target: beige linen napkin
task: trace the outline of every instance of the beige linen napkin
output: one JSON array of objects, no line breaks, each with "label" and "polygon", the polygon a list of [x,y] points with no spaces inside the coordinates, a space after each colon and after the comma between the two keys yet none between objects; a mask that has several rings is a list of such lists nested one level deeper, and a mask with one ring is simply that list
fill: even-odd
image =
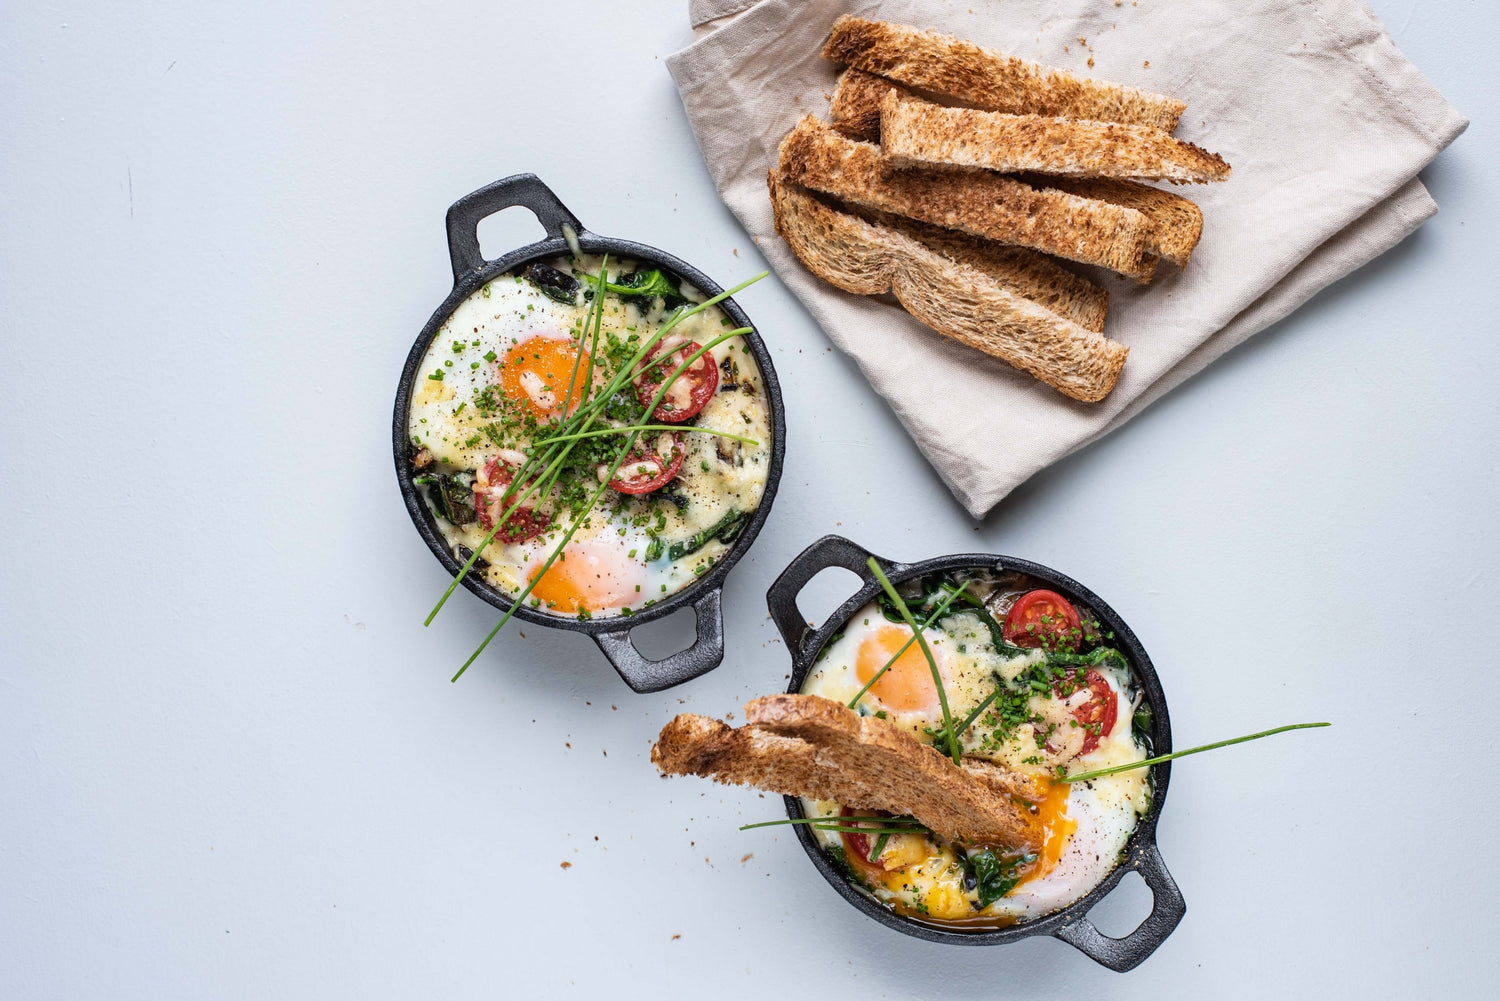
[{"label": "beige linen napkin", "polygon": [[[797,294],[837,346],[852,356],[968,511],[979,518],[1032,474],[1114,429],[1225,352],[1291,312],[1319,290],[1394,246],[1437,211],[1416,174],[1468,125],[1403,55],[1361,0],[1083,0],[864,0],[692,0],[689,14],[700,38],[668,61],[714,184],[784,282]],[[1204,235],[1185,271],[1165,264],[1150,287],[1099,274],[1111,297],[1106,333],[1132,350],[1114,393],[1100,404],[1080,404],[989,357],[946,340],[885,301],[850,295],[812,278],[775,234],[764,181],[780,139],[803,113],[825,114],[838,69],[818,56],[832,22],[843,13],[934,27],[1017,56],[1179,97],[1189,104],[1175,135],[1222,154],[1234,167],[1227,183],[1176,189],[1197,201],[1205,214]]]}]

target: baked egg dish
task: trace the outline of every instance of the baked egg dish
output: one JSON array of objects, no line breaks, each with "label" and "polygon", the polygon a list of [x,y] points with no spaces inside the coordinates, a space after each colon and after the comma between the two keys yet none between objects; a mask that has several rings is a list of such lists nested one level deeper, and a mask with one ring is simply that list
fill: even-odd
[{"label": "baked egg dish", "polygon": [[414,477],[451,552],[499,592],[515,597],[531,587],[523,602],[538,611],[581,619],[632,615],[679,591],[706,573],[731,548],[762,502],[772,459],[772,420],[763,377],[748,343],[717,304],[693,312],[708,297],[665,269],[639,261],[580,254],[527,264],[491,280],[460,303],[433,338],[414,383],[407,429],[413,448]]},{"label": "baked egg dish", "polygon": [[833,822],[808,826],[819,846],[857,887],[903,916],[948,927],[987,929],[1033,920],[1072,904],[1100,884],[1117,864],[1153,797],[1145,767],[1071,783],[1064,777],[1144,760],[1149,754],[1150,717],[1128,660],[1091,613],[1023,574],[974,570],[928,575],[898,586],[934,660],[930,665],[910,627],[885,594],[858,610],[824,646],[800,689],[888,721],[947,755],[951,750],[944,721],[944,697],[962,757],[985,759],[1031,779],[1043,793],[1036,801],[1015,801],[1037,819],[1041,835],[1035,844],[962,844],[944,840],[908,818],[892,818],[827,800],[801,798],[804,816]]}]

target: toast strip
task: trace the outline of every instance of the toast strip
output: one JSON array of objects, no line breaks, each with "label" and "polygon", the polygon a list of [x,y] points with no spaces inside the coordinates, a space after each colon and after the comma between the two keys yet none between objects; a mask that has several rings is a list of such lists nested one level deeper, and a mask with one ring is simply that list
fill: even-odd
[{"label": "toast strip", "polygon": [[1038,780],[1015,774],[986,761],[966,761],[962,768],[885,719],[863,717],[839,703],[811,695],[780,695],[754,700],[746,705],[747,725],[737,729],[696,714],[682,714],[664,726],[650,756],[663,774],[704,776],[726,784],[748,784],[768,791],[835,802],[859,810],[881,809],[898,816],[912,816],[940,836],[950,840],[1028,847],[1041,843],[1038,817],[1016,800],[1037,801],[1045,794]]},{"label": "toast strip", "polygon": [[862,207],[888,212],[1003,243],[1024,246],[1081,263],[1099,265],[1146,283],[1154,272],[1155,262],[1148,251],[1151,222],[1138,211],[1060,192],[1039,191],[1015,179],[970,171],[894,169],[876,146],[851,140],[810,116],[805,116],[780,143],[780,165],[789,181]]},{"label": "toast strip", "polygon": [[874,224],[900,232],[953,262],[975,268],[1008,290],[1076,323],[1090,331],[1101,333],[1104,329],[1108,303],[1108,292],[1087,279],[1066,269],[1047,256],[1029,248],[1008,246],[958,231],[914,221],[905,217],[873,210],[852,212]]},{"label": "toast strip", "polygon": [[895,23],[862,19],[846,15],[836,21],[823,51],[823,57],[920,89],[949,96],[995,111],[1119,122],[1172,132],[1186,106],[1181,100],[1136,88],[1078,77],[1067,70],[1050,68],[1001,53],[940,32]]},{"label": "toast strip", "polygon": [[1129,349],[1006,289],[977,268],[949,259],[905,235],[832,208],[770,173],[768,180],[777,231],[810,272],[846,291],[869,296],[892,292],[913,317],[938,332],[1023,370],[1075,400],[1094,403],[1106,397],[1118,380]]},{"label": "toast strip", "polygon": [[1220,156],[1146,126],[1011,114],[946,107],[888,92],[883,99],[880,124],[883,149],[893,163],[906,166],[964,166],[1007,172],[1030,171],[1047,174],[1113,177],[1195,183],[1225,180],[1231,168]]},{"label": "toast strip", "polygon": [[1037,177],[1031,182],[1061,190],[1072,194],[1134,209],[1146,215],[1153,223],[1149,244],[1150,251],[1184,268],[1202,234],[1203,213],[1192,201],[1174,193],[1133,181],[1110,178]]}]

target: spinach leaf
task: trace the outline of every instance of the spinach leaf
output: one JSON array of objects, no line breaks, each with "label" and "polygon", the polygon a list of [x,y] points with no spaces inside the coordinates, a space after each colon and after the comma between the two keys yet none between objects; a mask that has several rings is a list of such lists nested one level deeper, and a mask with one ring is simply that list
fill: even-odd
[{"label": "spinach leaf", "polygon": [[990,849],[985,849],[966,856],[965,869],[973,874],[978,901],[981,908],[1004,896],[1017,886],[1021,880],[1020,867],[1036,859],[1034,853],[1010,858],[1000,856]]},{"label": "spinach leaf", "polygon": [[466,525],[476,520],[469,474],[451,474],[432,472],[414,478],[414,483],[424,486],[434,513],[455,525]]},{"label": "spinach leaf", "polygon": [[667,270],[656,268],[647,270],[639,270],[622,277],[619,283],[606,283],[606,287],[620,295],[624,300],[636,302],[643,312],[649,310],[656,298],[662,299],[664,309],[669,311],[689,302],[680,292],[680,279]]},{"label": "spinach leaf", "polygon": [[579,282],[571,276],[540,262],[534,262],[523,269],[522,276],[533,283],[548,297],[565,304],[574,304],[579,286]]},{"label": "spinach leaf", "polygon": [[731,508],[719,522],[683,541],[672,543],[668,550],[668,558],[675,561],[698,551],[715,539],[726,545],[732,544],[739,536],[749,518],[748,513]]}]

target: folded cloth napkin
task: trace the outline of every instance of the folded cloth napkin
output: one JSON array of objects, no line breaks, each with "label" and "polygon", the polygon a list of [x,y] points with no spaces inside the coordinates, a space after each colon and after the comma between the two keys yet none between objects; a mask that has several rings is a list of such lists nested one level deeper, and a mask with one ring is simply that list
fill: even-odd
[{"label": "folded cloth napkin", "polygon": [[[1468,125],[1396,47],[1362,0],[1192,0],[1109,3],[1104,0],[888,0],[692,0],[689,13],[699,39],[667,61],[716,187],[784,282],[796,293],[838,347],[852,356],[968,511],[978,519],[1031,474],[1113,430],[1235,345],[1290,313],[1316,292],[1399,243],[1437,210],[1416,174]],[[1188,105],[1175,135],[1222,154],[1234,167],[1226,183],[1178,188],[1204,210],[1204,235],[1185,271],[1165,264],[1150,287],[1101,276],[1111,295],[1106,334],[1131,348],[1122,376],[1111,396],[1099,404],[1078,404],[1003,363],[937,335],[886,301],[847,294],[812,277],[775,233],[764,180],[782,137],[803,113],[824,115],[839,69],[819,56],[833,20],[845,13],[932,27],[1017,56],[1178,97]]]}]

